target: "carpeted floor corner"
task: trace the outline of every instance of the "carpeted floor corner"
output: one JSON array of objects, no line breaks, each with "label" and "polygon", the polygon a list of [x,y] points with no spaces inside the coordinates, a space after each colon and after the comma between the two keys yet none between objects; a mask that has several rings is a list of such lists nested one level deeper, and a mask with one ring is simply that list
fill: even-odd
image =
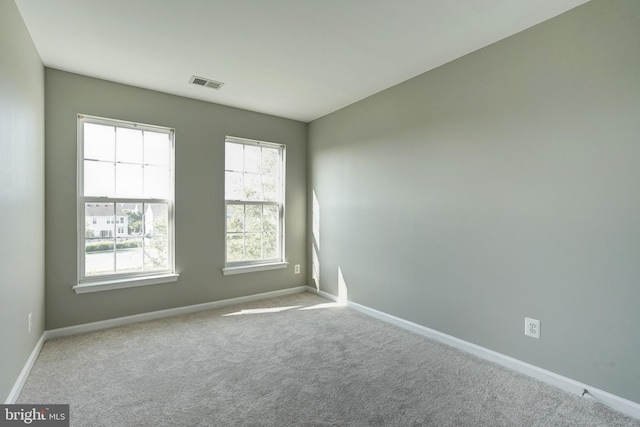
[{"label": "carpeted floor corner", "polygon": [[47,341],[44,346],[18,399],[18,403],[70,404],[71,426],[517,426],[640,426],[640,422],[592,401],[569,394],[520,374],[309,294],[305,293]]}]

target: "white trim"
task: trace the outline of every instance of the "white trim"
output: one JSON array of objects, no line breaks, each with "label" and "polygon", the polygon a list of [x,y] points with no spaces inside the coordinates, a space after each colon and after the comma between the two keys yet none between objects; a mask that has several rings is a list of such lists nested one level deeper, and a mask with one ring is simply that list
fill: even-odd
[{"label": "white trim", "polygon": [[[114,203],[114,211],[118,203],[166,203],[168,210],[167,238],[168,250],[168,268],[163,270],[175,273],[175,129],[173,128],[127,121],[118,119],[106,118],[82,114],[77,114],[77,139],[76,143],[77,151],[76,179],[77,225],[76,247],[77,253],[77,282],[91,282],[92,278],[86,274],[86,255],[85,248],[86,240],[85,233],[86,210],[85,202]],[[167,134],[170,140],[169,166],[170,180],[169,196],[162,199],[145,197],[126,198],[116,197],[115,193],[111,195],[84,196],[84,166],[85,162],[84,151],[85,146],[84,135],[84,127],[85,123],[102,125],[113,127],[114,131],[118,128],[123,128]],[[115,289],[119,287],[94,287],[93,290],[76,291],[76,293]],[[116,229],[117,225],[113,223],[113,242],[118,236]],[[131,278],[136,278],[136,274],[129,275],[123,272],[122,277]],[[109,275],[102,275],[105,283],[114,280],[108,278]],[[139,286],[152,283],[145,283],[140,285],[129,285],[121,287]],[[118,162],[114,156],[114,167]],[[157,275],[163,275],[158,270]],[[79,283],[78,287],[84,285]]]},{"label": "white trim", "polygon": [[[445,344],[508,368],[576,395],[582,395],[585,389],[589,392],[585,396],[613,409],[632,417],[640,419],[640,404],[569,378],[480,346],[432,329],[348,300],[347,306],[362,313],[426,337]],[[307,291],[336,302],[338,297],[323,291],[318,291],[314,288],[307,286]]]},{"label": "white trim", "polygon": [[229,142],[238,144],[260,146],[264,146],[270,148],[284,148],[285,144],[268,141],[257,140],[253,139],[238,137],[231,136],[226,134],[225,138],[225,142]]},{"label": "white trim", "polygon": [[307,291],[306,285],[297,287],[234,298],[193,305],[161,310],[116,318],[50,330],[46,332],[46,338],[49,339],[90,332],[146,321],[159,319],[229,306],[237,304],[251,302],[276,297],[301,293]]},{"label": "white trim", "polygon": [[273,263],[252,265],[246,265],[234,267],[228,267],[222,268],[223,275],[230,275],[246,273],[262,271],[277,269],[287,268],[289,262],[277,262]]},{"label": "white trim", "polygon": [[15,404],[18,397],[41,350],[47,338],[47,332],[45,331],[40,337],[25,364],[14,385],[6,399],[4,404]]},{"label": "white trim", "polygon": [[143,286],[151,285],[174,282],[178,281],[179,274],[163,274],[165,275],[149,276],[144,276],[128,278],[123,278],[115,280],[109,280],[94,282],[87,282],[73,286],[73,290],[77,294],[104,291],[118,289]]},{"label": "white trim", "polygon": [[336,302],[338,301],[338,298],[332,294],[326,292],[321,290],[317,290],[315,287],[307,286],[307,291],[311,293],[315,294],[331,301]]},{"label": "white trim", "polygon": [[[247,145],[273,149],[277,149],[279,153],[280,189],[280,196],[276,202],[268,202],[264,200],[228,199],[225,190],[225,212],[228,212],[228,204],[261,205],[274,205],[278,207],[278,247],[279,257],[270,258],[277,263],[285,262],[286,256],[285,237],[286,221],[286,145],[278,143],[241,138],[227,135],[225,138],[225,157],[226,155],[226,146],[228,143],[241,145],[244,150]],[[228,252],[227,251],[228,235],[226,213],[225,215],[225,266],[222,271],[224,276],[225,275],[287,267],[276,267],[256,269],[240,270],[234,272],[236,267],[252,266],[256,264],[249,261],[231,262],[227,261]],[[257,261],[272,265],[273,261],[262,259]],[[227,171],[232,171],[227,169],[226,159],[225,161],[225,181]],[[245,173],[245,165],[243,160],[242,172]],[[243,234],[246,234],[246,230],[243,230]]]}]

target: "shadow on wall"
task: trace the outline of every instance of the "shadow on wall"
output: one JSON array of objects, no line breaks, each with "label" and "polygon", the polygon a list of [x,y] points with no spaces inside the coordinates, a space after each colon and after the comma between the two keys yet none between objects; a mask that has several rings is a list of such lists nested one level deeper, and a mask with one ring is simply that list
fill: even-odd
[{"label": "shadow on wall", "polygon": [[[312,277],[316,288],[316,292],[320,290],[320,263],[319,259],[320,247],[320,204],[315,190],[313,190],[312,195],[313,199],[312,214]],[[346,305],[348,298],[348,290],[344,276],[340,266],[338,266],[338,287],[337,304],[342,305]]]}]

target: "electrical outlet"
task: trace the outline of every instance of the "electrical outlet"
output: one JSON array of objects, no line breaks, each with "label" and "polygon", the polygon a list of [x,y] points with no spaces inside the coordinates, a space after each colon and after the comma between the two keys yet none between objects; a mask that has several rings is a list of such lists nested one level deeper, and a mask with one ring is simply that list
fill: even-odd
[{"label": "electrical outlet", "polygon": [[540,320],[525,317],[525,335],[533,338],[540,339]]},{"label": "electrical outlet", "polygon": [[32,332],[31,331],[32,317],[32,313],[29,313],[28,316],[28,333]]},{"label": "electrical outlet", "polygon": [[300,274],[300,264],[296,264],[294,267],[294,274]]}]

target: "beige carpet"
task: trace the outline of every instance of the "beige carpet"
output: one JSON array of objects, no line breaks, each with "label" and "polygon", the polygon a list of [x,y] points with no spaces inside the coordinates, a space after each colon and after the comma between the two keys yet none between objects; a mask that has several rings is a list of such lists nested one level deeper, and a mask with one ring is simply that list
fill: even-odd
[{"label": "beige carpet", "polygon": [[18,403],[70,403],[71,426],[423,426],[640,426],[640,422],[587,399],[572,395],[517,373],[332,303],[311,294],[306,293],[47,341],[19,397]]}]

